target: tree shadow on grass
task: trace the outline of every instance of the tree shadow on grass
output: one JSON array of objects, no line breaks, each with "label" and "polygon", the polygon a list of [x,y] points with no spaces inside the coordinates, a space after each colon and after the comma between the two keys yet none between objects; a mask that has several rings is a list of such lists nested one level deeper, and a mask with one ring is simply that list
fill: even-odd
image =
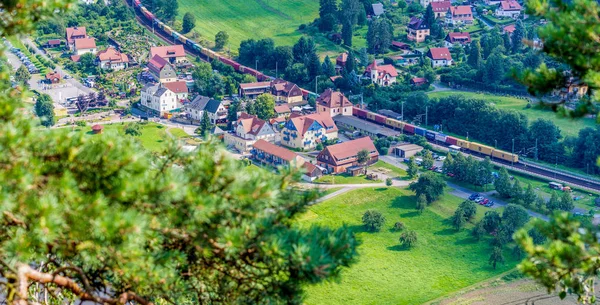
[{"label": "tree shadow on grass", "polygon": [[362,232],[371,233],[378,233],[376,232],[367,231],[364,225],[352,225],[347,227],[354,233],[364,233]]},{"label": "tree shadow on grass", "polygon": [[420,215],[421,214],[417,211],[414,211],[410,212],[404,213],[400,215],[401,217],[410,218],[415,217]]},{"label": "tree shadow on grass", "polygon": [[392,251],[396,251],[401,252],[410,250],[411,248],[406,245],[398,244],[399,245],[390,246],[385,249]]},{"label": "tree shadow on grass", "polygon": [[381,187],[379,188],[374,189],[374,190],[379,192],[388,190],[388,188]]},{"label": "tree shadow on grass", "polygon": [[469,245],[476,244],[480,241],[478,241],[474,238],[471,236],[461,239],[457,239],[454,244],[457,245]]},{"label": "tree shadow on grass", "polygon": [[434,235],[442,235],[446,236],[456,234],[454,233],[459,233],[453,228],[447,228],[436,232],[434,232]]}]

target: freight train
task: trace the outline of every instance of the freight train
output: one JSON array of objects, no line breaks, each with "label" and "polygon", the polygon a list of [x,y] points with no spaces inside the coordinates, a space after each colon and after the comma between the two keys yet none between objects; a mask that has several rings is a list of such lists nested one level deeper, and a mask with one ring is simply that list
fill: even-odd
[{"label": "freight train", "polygon": [[405,133],[419,135],[424,137],[431,141],[447,144],[449,146],[453,145],[459,147],[463,150],[467,150],[483,156],[488,156],[493,159],[500,159],[505,161],[518,163],[519,159],[517,154],[513,154],[484,145],[466,140],[460,139],[437,132],[428,130],[405,122],[355,107],[353,109],[353,116],[379,124],[395,130],[401,130]]},{"label": "freight train", "polygon": [[[168,36],[172,37],[174,42],[176,41],[181,43],[191,51],[197,55],[201,54],[212,60],[218,60],[225,64],[230,66],[240,73],[250,74],[256,77],[258,81],[265,81],[272,80],[273,78],[258,71],[240,64],[213,51],[208,48],[203,47],[197,43],[172,29],[157,18],[141,3],[141,0],[134,0],[133,4],[135,9],[138,10],[147,21],[156,26]],[[302,89],[304,94],[307,95],[309,91]]]}]

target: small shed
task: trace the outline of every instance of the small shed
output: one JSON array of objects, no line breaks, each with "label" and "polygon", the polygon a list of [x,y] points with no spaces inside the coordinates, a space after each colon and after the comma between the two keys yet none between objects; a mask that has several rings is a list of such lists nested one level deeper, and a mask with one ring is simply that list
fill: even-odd
[{"label": "small shed", "polygon": [[358,176],[364,173],[364,166],[356,165],[355,166],[351,166],[346,169],[346,173],[351,175],[352,176]]},{"label": "small shed", "polygon": [[59,47],[61,44],[61,40],[59,39],[51,39],[49,40],[48,40],[45,46],[48,48],[52,48]]},{"label": "small shed", "polygon": [[52,84],[56,84],[60,82],[61,78],[61,76],[58,72],[54,71],[54,72],[47,73],[45,77],[46,81]]},{"label": "small shed", "polygon": [[409,158],[415,155],[419,152],[423,150],[423,147],[420,146],[415,144],[405,143],[401,143],[391,148],[392,150],[392,154],[397,157],[402,158]]},{"label": "small shed", "polygon": [[102,125],[98,124],[92,126],[92,132],[95,134],[101,134],[104,128]]}]

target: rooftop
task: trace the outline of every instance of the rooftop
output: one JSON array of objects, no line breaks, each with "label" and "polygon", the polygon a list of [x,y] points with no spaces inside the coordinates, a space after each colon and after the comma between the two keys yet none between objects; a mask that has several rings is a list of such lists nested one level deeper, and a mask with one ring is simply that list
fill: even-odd
[{"label": "rooftop", "polygon": [[428,54],[432,60],[452,60],[452,58],[449,50],[446,46],[441,48],[430,48],[428,52]]},{"label": "rooftop", "polygon": [[325,147],[325,150],[329,151],[330,155],[336,159],[336,160],[340,160],[353,157],[357,155],[359,151],[366,149],[368,151],[372,154],[379,155],[372,141],[369,137],[365,137],[357,139]]},{"label": "rooftop", "polygon": [[369,122],[358,118],[353,116],[337,116],[333,118],[335,122],[351,126],[359,130],[363,131],[367,131],[374,134],[384,136],[397,136],[403,133],[398,131]]},{"label": "rooftop", "polygon": [[185,55],[185,51],[183,45],[171,45],[167,46],[151,47],[150,53],[150,57],[155,57],[153,56],[157,55],[163,58],[182,57],[186,56]]},{"label": "rooftop", "polygon": [[79,39],[75,39],[75,49],[80,49],[78,50],[87,49],[91,49],[96,48],[95,38],[79,38]]},{"label": "rooftop", "polygon": [[257,140],[252,146],[256,149],[263,151],[287,161],[290,162],[296,159],[299,155],[285,148],[276,145],[262,139]]}]

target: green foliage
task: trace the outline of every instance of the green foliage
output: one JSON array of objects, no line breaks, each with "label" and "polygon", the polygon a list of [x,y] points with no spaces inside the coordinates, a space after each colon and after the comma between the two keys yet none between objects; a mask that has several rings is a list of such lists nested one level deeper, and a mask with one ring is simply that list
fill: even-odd
[{"label": "green foliage", "polygon": [[495,189],[501,197],[506,198],[510,198],[513,193],[513,189],[510,183],[510,178],[507,170],[503,167],[499,170],[499,177],[495,179],[494,183]]},{"label": "green foliage", "polygon": [[473,227],[471,231],[471,235],[478,241],[481,240],[486,233],[486,231],[484,227],[482,222],[479,222]]},{"label": "green foliage", "polygon": [[43,126],[50,127],[55,124],[54,107],[53,103],[50,96],[46,94],[41,94],[37,99],[35,105],[35,112],[37,116],[41,119],[41,123]]},{"label": "green foliage", "polygon": [[272,118],[276,115],[274,110],[275,104],[275,98],[269,93],[259,95],[253,103],[256,109],[256,113],[257,117],[263,120],[267,121]]},{"label": "green foliage", "polygon": [[386,178],[386,182],[385,180],[386,186],[390,187],[391,185],[392,187],[393,182],[391,178]]},{"label": "green foliage", "polygon": [[237,121],[238,117],[237,113],[240,111],[240,104],[239,100],[235,99],[230,105],[228,109],[227,119],[228,125],[228,129],[232,130],[232,124]]},{"label": "green foliage", "polygon": [[435,174],[431,172],[426,172],[419,176],[419,179],[409,185],[409,189],[415,193],[418,198],[421,195],[425,195],[428,205],[435,201],[443,194],[446,183],[441,176]]},{"label": "green foliage", "polygon": [[416,177],[418,173],[418,166],[416,163],[414,156],[412,157],[411,158],[410,156],[407,170],[408,176],[411,180],[412,179]]},{"label": "green foliage", "polygon": [[25,65],[21,65],[17,70],[15,73],[15,81],[24,86],[28,87],[29,85],[28,83],[31,76]]},{"label": "green foliage", "polygon": [[367,34],[367,39],[368,51],[373,54],[381,54],[386,53],[390,46],[392,41],[393,35],[393,28],[391,22],[387,19],[382,17],[372,20],[369,26]]},{"label": "green foliage", "polygon": [[396,231],[400,231],[404,230],[406,226],[405,225],[403,222],[399,221],[394,224],[394,230]]},{"label": "green foliage", "polygon": [[552,212],[556,210],[560,209],[561,205],[560,200],[558,195],[554,190],[551,195],[551,198],[546,203],[546,207],[548,211]]},{"label": "green foliage", "polygon": [[450,219],[452,224],[457,231],[459,231],[464,227],[467,222],[465,218],[465,211],[460,208],[456,210],[454,215]]},{"label": "green foliage", "polygon": [[428,150],[426,150],[423,156],[421,165],[424,169],[428,169],[432,167],[434,163],[434,158],[433,160],[432,152]]},{"label": "green foliage", "polygon": [[326,56],[323,61],[322,67],[321,70],[323,74],[329,77],[336,75],[335,66],[329,57],[330,56]]},{"label": "green foliage", "polygon": [[364,148],[357,153],[357,160],[356,158],[357,163],[361,165],[365,165],[369,162],[370,158],[370,152]]},{"label": "green foliage", "polygon": [[355,60],[354,52],[352,51],[348,51],[348,55],[346,63],[344,68],[347,73],[349,73],[355,70],[356,58]]},{"label": "green foliage", "polygon": [[566,192],[563,192],[561,196],[560,201],[558,208],[559,210],[569,212],[574,209],[574,201],[570,193],[565,191]]},{"label": "green foliage", "polygon": [[478,69],[482,66],[483,62],[482,56],[481,53],[481,47],[479,41],[476,41],[471,45],[467,63],[472,67],[476,69]]},{"label": "green foliage", "polygon": [[363,214],[362,218],[362,222],[365,227],[366,230],[370,232],[375,232],[380,231],[380,230],[383,226],[385,223],[385,218],[379,211],[373,210],[368,210]]},{"label": "green foliage", "polygon": [[215,36],[215,48],[218,50],[223,49],[224,46],[228,43],[229,37],[228,33],[224,31],[219,31]]},{"label": "green foliage", "polygon": [[417,197],[416,206],[416,208],[419,213],[421,213],[426,209],[428,202],[427,204],[427,199],[425,195],[426,194],[422,194]]},{"label": "green foliage", "polygon": [[417,234],[414,230],[410,230],[402,233],[399,239],[399,242],[404,246],[411,248],[415,246],[416,246],[418,239]]},{"label": "green foliage", "polygon": [[337,18],[336,18],[338,11],[337,4],[337,0],[320,0],[319,15],[320,17],[318,25],[319,29],[324,32],[331,31],[334,27],[336,23]]},{"label": "green foliage", "polygon": [[[526,36],[526,32],[525,27],[522,20],[518,19],[515,26],[515,31],[513,32],[511,37],[512,45],[512,53],[516,53],[520,52],[523,46],[523,40]],[[509,50],[509,48],[506,49]]]},{"label": "green foliage", "polygon": [[182,33],[188,33],[195,27],[196,21],[195,16],[190,12],[186,12],[183,17],[182,26]]},{"label": "green foliage", "polygon": [[501,221],[501,218],[499,213],[495,211],[487,211],[484,216],[484,217],[481,221],[482,226],[485,231],[489,233],[492,233],[496,231],[500,225]]},{"label": "green foliage", "polygon": [[522,227],[529,221],[530,217],[527,211],[521,206],[516,205],[512,204],[508,204],[505,208],[502,214],[502,225],[505,226],[508,231],[508,235],[512,235],[514,232]]},{"label": "green foliage", "polygon": [[461,203],[458,208],[464,212],[463,215],[467,221],[468,221],[472,220],[475,216],[477,211],[477,206],[473,201],[467,200]]},{"label": "green foliage", "polygon": [[135,123],[128,123],[125,129],[125,133],[126,135],[135,136],[141,136],[142,134],[139,124]]},{"label": "green foliage", "polygon": [[203,111],[203,114],[200,123],[199,127],[195,130],[195,134],[196,133],[203,137],[207,137],[210,133],[210,131],[213,126],[213,125],[210,120],[208,113],[208,111]]},{"label": "green foliage", "polygon": [[518,200],[522,199],[523,197],[523,189],[518,179],[514,179],[514,181],[511,189],[511,193],[510,197],[515,199]]},{"label": "green foliage", "polygon": [[505,261],[502,251],[501,247],[494,247],[490,256],[489,260],[489,264],[493,266],[494,270],[495,268],[496,270],[497,264],[502,263],[506,262]]}]

